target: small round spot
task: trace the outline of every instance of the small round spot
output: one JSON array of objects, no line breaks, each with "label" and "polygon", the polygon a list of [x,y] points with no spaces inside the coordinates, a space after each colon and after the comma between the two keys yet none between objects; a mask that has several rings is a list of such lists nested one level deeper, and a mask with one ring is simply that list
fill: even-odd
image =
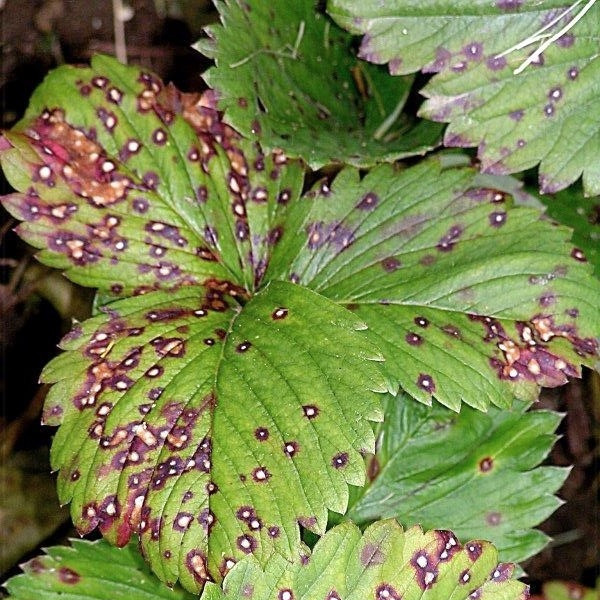
[{"label": "small round spot", "polygon": [[145,376],[149,377],[150,378],[155,378],[161,376],[164,371],[163,367],[159,365],[153,365],[155,366],[151,367],[146,371]]},{"label": "small round spot", "polygon": [[428,328],[429,322],[426,318],[418,316],[414,318],[414,323],[420,327],[424,328]]},{"label": "small round spot", "polygon": [[273,311],[272,315],[271,315],[274,320],[279,320],[283,319],[287,317],[289,312],[287,308],[279,307]]},{"label": "small round spot", "polygon": [[405,341],[409,344],[413,346],[418,346],[422,344],[423,342],[423,338],[415,333],[411,332],[408,332],[405,337]]},{"label": "small round spot", "polygon": [[257,440],[262,442],[268,440],[269,436],[269,432],[268,428],[260,427],[255,430],[254,435]]},{"label": "small round spot", "polygon": [[212,346],[215,344],[215,340],[212,338],[205,338],[204,340],[204,344],[208,346]]},{"label": "small round spot", "polygon": [[332,466],[337,469],[343,468],[347,465],[349,460],[348,453],[344,452],[335,455],[332,459]]},{"label": "small round spot", "polygon": [[268,535],[272,538],[276,538],[279,537],[280,533],[280,528],[277,526],[270,526],[267,531]]},{"label": "small round spot", "polygon": [[258,467],[253,470],[252,473],[253,480],[260,483],[267,481],[271,476],[269,471],[264,467]]},{"label": "small round spot", "polygon": [[297,442],[293,441],[288,441],[283,444],[283,451],[287,456],[291,458],[292,457],[298,452],[299,447]]},{"label": "small round spot", "polygon": [[571,252],[571,257],[580,262],[587,262],[587,259],[585,255],[581,249],[577,248],[573,248]]},{"label": "small round spot", "polygon": [[507,218],[507,213],[503,211],[495,211],[490,213],[488,218],[491,226],[495,227],[499,227],[503,226],[506,222]]},{"label": "small round spot", "polygon": [[548,93],[548,98],[552,101],[556,101],[561,99],[562,97],[562,89],[559,87],[553,87]]},{"label": "small round spot", "polygon": [[247,351],[252,345],[249,341],[245,341],[236,346],[236,350],[238,353],[242,353]]},{"label": "small round spot", "polygon": [[493,458],[491,457],[485,457],[479,461],[479,470],[482,472],[489,472],[493,467]]},{"label": "small round spot", "polygon": [[468,583],[471,578],[471,577],[470,573],[468,569],[465,570],[460,573],[459,578],[459,583],[463,585],[467,583]]},{"label": "small round spot", "polygon": [[167,134],[165,130],[161,128],[159,128],[154,131],[152,135],[152,139],[155,144],[159,145],[163,145],[166,143],[167,139]]},{"label": "small round spot", "polygon": [[292,591],[288,588],[279,591],[278,596],[278,600],[294,600],[294,595]]},{"label": "small round spot", "polygon": [[578,77],[579,73],[579,71],[577,67],[572,67],[568,70],[567,75],[570,80],[574,80]]},{"label": "small round spot", "polygon": [[246,554],[252,553],[257,547],[257,543],[253,536],[247,534],[238,537],[236,541],[237,546],[240,550]]},{"label": "small round spot", "polygon": [[416,383],[418,387],[430,393],[434,393],[436,388],[433,378],[427,374],[421,373],[418,378]]},{"label": "small round spot", "polygon": [[376,588],[374,596],[375,600],[401,600],[401,597],[394,587],[387,583],[383,583]]},{"label": "small round spot", "polygon": [[309,419],[313,419],[317,417],[319,413],[319,409],[317,406],[313,405],[305,405],[301,408],[303,409],[304,416]]},{"label": "small round spot", "polygon": [[554,115],[555,109],[554,110],[554,105],[550,103],[549,103],[544,106],[544,107],[543,111],[546,117],[550,117]]},{"label": "small round spot", "polygon": [[382,260],[381,263],[382,267],[386,272],[391,273],[397,270],[401,266],[401,262],[397,258],[392,256],[393,257],[388,257]]},{"label": "small round spot", "polygon": [[486,518],[486,522],[491,526],[498,526],[501,522],[501,513],[497,512],[491,512],[487,514]]},{"label": "small round spot", "polygon": [[377,205],[379,201],[378,195],[372,192],[369,192],[363,197],[356,207],[361,210],[365,210],[366,211],[374,209]]}]

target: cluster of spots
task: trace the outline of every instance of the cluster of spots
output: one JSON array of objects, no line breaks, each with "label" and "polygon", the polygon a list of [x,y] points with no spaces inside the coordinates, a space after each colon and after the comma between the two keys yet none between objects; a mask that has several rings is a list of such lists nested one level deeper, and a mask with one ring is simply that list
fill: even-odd
[{"label": "cluster of spots", "polygon": [[354,232],[337,221],[326,223],[322,221],[316,221],[306,225],[307,243],[307,247],[311,250],[316,250],[327,244],[327,245],[335,250],[336,254],[348,248],[354,241]]},{"label": "cluster of spots", "polygon": [[95,141],[96,133],[93,129],[87,132],[69,125],[65,120],[64,111],[57,109],[44,111],[39,118],[34,121],[26,132],[44,162],[34,175],[33,180],[38,181],[50,187],[56,186],[56,176],[61,177],[77,195],[86,199],[93,207],[107,207],[125,200],[133,184],[131,179],[119,173],[115,162],[108,158],[103,148]]},{"label": "cluster of spots", "polygon": [[[548,344],[554,338],[560,337],[569,341],[574,351],[583,358],[598,355],[598,343],[596,339],[579,337],[576,327],[570,324],[558,325],[552,316],[544,315],[536,315],[528,322],[516,322],[518,339],[510,339],[501,323],[494,318],[475,315],[469,315],[470,319],[481,323],[485,328],[484,342],[493,343],[500,352],[502,357],[494,356],[490,358],[490,363],[500,378],[513,381],[524,380],[534,382],[549,387],[561,385],[567,382],[567,377],[579,376],[577,367],[549,349]],[[542,306],[548,306],[554,303],[554,297],[550,294],[544,294],[539,301]]]},{"label": "cluster of spots", "polygon": [[439,240],[436,247],[440,252],[447,252],[451,251],[463,233],[463,229],[461,225],[455,224],[449,228],[449,229]]},{"label": "cluster of spots", "polygon": [[[251,235],[248,217],[248,203],[267,204],[270,194],[264,184],[253,187],[250,177],[250,169],[260,172],[265,170],[265,157],[256,145],[256,156],[250,166],[249,159],[241,149],[239,143],[240,137],[234,130],[223,122],[222,114],[218,112],[216,95],[211,90],[202,94],[187,94],[173,91],[177,96],[177,104],[183,117],[195,130],[199,139],[199,147],[190,149],[188,159],[192,161],[199,161],[203,170],[208,173],[210,159],[218,153],[218,147],[226,153],[231,169],[226,174],[226,185],[231,197],[230,209],[236,239],[239,244],[246,244],[248,261],[254,271],[255,286],[259,284],[267,269],[267,258],[256,255],[256,249],[250,239]],[[275,149],[272,153],[273,170],[269,174],[271,181],[279,178],[281,167],[286,164],[288,159],[281,149]],[[283,235],[283,229],[281,225],[273,227],[262,240],[263,247],[271,247],[277,244]],[[218,232],[215,227],[208,225],[205,236],[208,245],[217,246]],[[291,190],[286,188],[279,192],[277,200],[278,204],[286,204],[291,199]],[[197,199],[200,204],[207,203],[208,191],[204,185],[197,190]]]},{"label": "cluster of spots", "polygon": [[563,91],[561,86],[555,86],[550,88],[547,94],[547,99],[548,101],[543,108],[543,114],[547,117],[552,117],[555,113],[557,103],[562,99],[563,95]]}]

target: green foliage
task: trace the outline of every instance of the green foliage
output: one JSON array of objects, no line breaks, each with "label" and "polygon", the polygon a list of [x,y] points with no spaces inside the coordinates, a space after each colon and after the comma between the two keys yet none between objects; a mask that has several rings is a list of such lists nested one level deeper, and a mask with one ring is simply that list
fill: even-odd
[{"label": "green foliage", "polygon": [[[430,531],[425,533],[419,528],[412,528],[404,532],[394,520],[388,520],[372,525],[362,534],[354,524],[345,523],[326,533],[311,553],[306,548],[290,563],[277,553],[270,558],[263,569],[253,555],[239,562],[225,578],[223,591],[215,584],[207,584],[201,600],[241,599],[250,597],[256,600],[313,600],[342,598],[349,600],[372,598],[385,600],[393,598],[443,600],[462,600],[474,593],[483,600],[518,600],[526,598],[526,585],[510,579],[513,566],[498,562],[497,553],[488,542],[472,541],[462,546],[450,531]],[[17,600],[55,600],[59,598],[83,600],[109,600],[127,598],[138,600],[186,600],[193,597],[179,588],[168,589],[152,576],[141,557],[132,546],[121,549],[113,548],[103,541],[91,542],[72,540],[72,547],[53,547],[24,565],[24,574],[11,578],[6,585],[11,597]]]},{"label": "green foliage", "polygon": [[22,566],[24,573],[11,578],[4,584],[12,599],[19,600],[190,600],[194,597],[177,586],[171,590],[153,576],[134,544],[119,549],[111,546],[103,540],[92,542],[73,539],[70,546],[57,546],[46,549],[45,553],[29,561]]},{"label": "green foliage", "polygon": [[432,600],[463,600],[474,594],[476,598],[500,600],[526,598],[525,585],[510,579],[512,566],[498,562],[497,553],[488,542],[473,541],[461,546],[450,531],[432,531],[425,533],[419,528],[412,528],[404,532],[394,520],[387,520],[372,525],[362,534],[356,526],[348,522],[332,529],[318,542],[310,556],[299,557],[292,566],[275,556],[262,571],[257,561],[251,559],[235,567],[225,580],[223,591],[211,585],[205,594],[207,600],[237,599],[250,596],[257,600],[315,600],[319,598],[354,600],[373,598],[377,600],[416,600],[421,598]]},{"label": "green foliage", "polygon": [[491,408],[485,415],[465,406],[458,415],[440,407],[429,409],[416,403],[387,398],[385,419],[378,429],[378,448],[375,456],[368,459],[369,485],[354,491],[346,516],[358,523],[394,516],[405,526],[420,524],[424,527],[451,527],[460,539],[487,539],[494,543],[502,561],[520,562],[541,550],[547,542],[547,536],[532,528],[550,515],[562,503],[554,495],[568,474],[568,469],[538,465],[547,455],[555,439],[554,433],[561,415],[541,410],[523,412],[525,407],[519,403],[510,411]]},{"label": "green foliage", "polygon": [[401,113],[412,83],[412,76],[391,79],[382,69],[357,60],[351,49],[352,37],[331,24],[324,16],[315,12],[316,0],[300,0],[246,1],[228,0],[217,4],[223,25],[208,28],[209,41],[202,40],[197,47],[217,64],[204,75],[206,82],[218,93],[220,109],[225,110],[227,122],[250,139],[258,139],[265,150],[283,148],[291,156],[300,156],[314,169],[333,162],[365,166],[424,153],[439,141],[441,127],[422,121],[414,123]]},{"label": "green foliage", "polygon": [[[389,66],[396,77],[353,56],[353,38],[333,25],[312,0],[266,2],[227,0],[216,4],[222,20],[199,46],[217,63],[205,76],[213,90],[186,95],[147,72],[97,55],[89,68],[61,66],[39,86],[21,123],[0,137],[0,162],[15,191],[2,204],[21,222],[17,232],[40,251],[39,258],[75,281],[98,289],[95,317],[77,325],[61,344],[65,352],[47,365],[41,378],[52,385],[44,409],[44,423],[58,427],[51,453],[61,503],[69,503],[76,528],[84,534],[98,528],[110,543],[125,547],[135,536],[155,578],[130,546],[120,551],[102,542],[50,550],[7,585],[13,597],[111,598],[126,595],[184,597],[183,590],[159,587],[158,579],[213,600],[250,597],[260,600],[526,598],[526,589],[490,543],[477,541],[461,546],[456,536],[492,539],[504,560],[522,560],[542,548],[547,538],[532,529],[559,504],[554,494],[567,471],[540,465],[552,443],[559,416],[545,411],[526,412],[513,398],[535,400],[540,386],[557,386],[598,363],[600,281],[593,277],[584,250],[597,268],[593,211],[579,197],[573,213],[590,221],[587,229],[566,213],[567,191],[549,203],[551,216],[577,227],[572,247],[570,230],[547,219],[517,181],[501,174],[541,163],[541,189],[554,192],[582,175],[587,192],[598,191],[597,114],[589,105],[598,61],[589,53],[597,34],[588,30],[600,4],[545,53],[543,65],[510,74],[528,50],[493,58],[504,46],[517,41],[550,13],[523,2],[471,3],[469,14],[453,14],[445,2],[329,2],[336,20],[356,32],[365,32],[361,56]],[[417,69],[441,71],[428,83],[423,114],[450,123],[447,145],[480,145],[483,174],[464,155],[445,153],[406,165],[394,161],[426,152],[436,141],[441,126],[409,117],[404,107]],[[333,512],[370,526],[363,533],[349,520],[325,532]],[[312,551],[303,541],[306,531],[321,537]],[[570,135],[553,144],[560,127]],[[305,177],[306,166],[325,170]],[[102,562],[117,565],[106,574]]]},{"label": "green foliage", "polygon": [[[337,23],[355,33],[365,33],[358,56],[375,63],[388,63],[391,74],[404,75],[418,70],[437,73],[421,92],[428,98],[421,110],[422,117],[450,123],[444,138],[445,145],[462,147],[477,146],[483,171],[501,174],[522,171],[539,163],[539,185],[542,192],[555,192],[568,186],[583,174],[583,186],[588,195],[600,194],[600,114],[597,103],[600,62],[598,56],[600,4],[574,2],[570,0],[525,1],[499,0],[495,2],[466,0],[423,1],[399,0],[383,3],[373,0],[329,0],[328,10]],[[572,27],[547,47],[538,59],[519,73],[515,73],[528,57],[552,35],[560,33],[572,18]],[[588,11],[578,22],[574,17],[585,7]]]}]

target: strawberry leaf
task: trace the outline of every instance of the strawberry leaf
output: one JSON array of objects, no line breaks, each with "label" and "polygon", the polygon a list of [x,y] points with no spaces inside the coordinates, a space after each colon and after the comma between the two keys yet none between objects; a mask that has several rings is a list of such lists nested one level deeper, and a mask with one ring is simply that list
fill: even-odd
[{"label": "strawberry leaf", "polygon": [[[477,146],[483,171],[502,174],[521,171],[539,164],[539,183],[541,191],[552,193],[568,186],[582,175],[586,195],[600,195],[600,112],[597,105],[597,83],[600,71],[598,23],[600,19],[600,3],[557,0],[541,3],[535,0],[413,2],[405,0],[383,3],[373,0],[329,0],[329,13],[337,23],[355,33],[364,34],[359,56],[377,64],[388,63],[391,74],[403,75],[417,71],[437,73],[421,92],[428,98],[420,113],[430,119],[449,123],[443,142],[449,146]],[[536,59],[522,70],[529,57]],[[535,55],[538,46],[543,52]]]},{"label": "strawberry leaf", "polygon": [[44,554],[29,561],[22,566],[24,573],[11,578],[4,584],[9,593],[9,597],[19,600],[114,600],[124,598],[131,598],[137,600],[190,600],[194,597],[179,587],[170,589],[154,577],[134,544],[121,549],[112,547],[104,540],[92,542],[73,539],[70,547],[57,546],[46,549]]},{"label": "strawberry leaf", "polygon": [[498,563],[497,551],[489,542],[473,541],[461,546],[454,534],[448,531],[430,531],[426,533],[416,527],[404,531],[394,520],[377,522],[362,533],[353,523],[347,522],[330,530],[317,543],[311,555],[307,553],[290,564],[278,556],[274,556],[263,571],[257,561],[248,559],[236,566],[224,581],[224,592],[212,584],[205,592],[204,600],[218,600],[251,597],[255,600],[305,600],[328,599],[360,600],[368,598],[378,600],[416,600],[423,597],[432,600],[465,600],[471,596],[479,599],[524,600],[529,596],[527,586],[511,578],[513,564]]},{"label": "strawberry leaf", "polygon": [[471,168],[442,169],[438,160],[430,160],[399,172],[386,165],[375,168],[361,180],[358,170],[344,169],[332,183],[323,181],[290,208],[286,230],[271,259],[266,278],[286,277],[350,308],[369,325],[369,331],[386,358],[383,369],[409,393],[422,402],[431,402],[431,397],[456,410],[462,401],[482,410],[492,404],[504,407],[511,396],[534,399],[538,385],[553,386],[565,383],[568,376],[580,376],[579,363],[593,365],[597,359],[600,326],[596,298],[600,297],[600,282],[592,278],[582,250],[568,246],[569,230],[549,224],[536,209],[513,206],[511,198],[502,190],[480,187]]},{"label": "strawberry leaf", "polygon": [[52,467],[59,470],[58,489],[61,503],[71,502],[71,517],[82,534],[97,528],[112,542],[121,546],[139,532],[143,552],[159,578],[171,584],[178,580],[190,591],[199,591],[207,580],[219,580],[237,560],[251,553],[264,562],[274,551],[290,558],[300,542],[298,523],[320,535],[325,530],[328,509],[344,513],[348,499],[348,484],[361,485],[365,481],[362,453],[374,451],[374,436],[367,420],[382,418],[377,392],[387,389],[373,360],[381,359],[361,331],[365,326],[353,314],[309,290],[283,282],[274,282],[241,307],[217,289],[187,286],[175,292],[160,291],[110,304],[105,313],[78,326],[62,345],[67,352],[53,360],[43,372],[43,381],[55,383],[47,398],[43,420],[48,424],[61,424],[52,447]]},{"label": "strawberry leaf", "polygon": [[351,49],[352,37],[336,27],[323,15],[315,13],[317,0],[274,0],[267,3],[257,0],[242,2],[229,0],[217,3],[223,25],[208,27],[209,40],[201,40],[196,47],[217,62],[203,77],[218,94],[220,108],[226,112],[226,121],[250,139],[258,139],[266,150],[282,148],[291,156],[303,158],[313,169],[332,162],[365,166],[423,153],[437,143],[441,131],[439,126],[422,121],[415,124],[400,114],[412,84],[412,77],[390,78],[382,69],[357,61]]},{"label": "strawberry leaf", "polygon": [[547,544],[548,536],[532,528],[547,518],[562,503],[554,494],[562,484],[569,471],[563,468],[537,465],[547,456],[556,437],[554,432],[560,421],[560,414],[541,410],[524,412],[525,406],[516,405],[511,412],[492,408],[485,414],[465,406],[458,415],[442,407],[431,409],[402,397],[401,401],[390,397],[386,404],[385,419],[378,431],[378,448],[375,456],[368,458],[369,486],[355,490],[347,516],[359,524],[385,517],[395,517],[404,525],[443,528],[452,523],[453,532],[461,539],[479,538],[490,540],[498,550],[501,561],[520,562],[537,553]]},{"label": "strawberry leaf", "polygon": [[3,198],[5,208],[23,222],[18,231],[30,244],[43,249],[38,257],[45,263],[65,270],[72,280],[117,295],[131,295],[155,289],[170,289],[213,279],[228,280],[251,291],[261,281],[270,246],[278,240],[277,223],[287,202],[298,195],[302,181],[301,165],[289,162],[281,152],[268,156],[221,122],[210,91],[202,96],[180,93],[171,86],[166,87],[153,75],[104,56],[94,56],[91,68],[62,67],[52,72],[34,94],[26,115],[13,131],[5,133],[0,148],[3,171],[18,193]]}]

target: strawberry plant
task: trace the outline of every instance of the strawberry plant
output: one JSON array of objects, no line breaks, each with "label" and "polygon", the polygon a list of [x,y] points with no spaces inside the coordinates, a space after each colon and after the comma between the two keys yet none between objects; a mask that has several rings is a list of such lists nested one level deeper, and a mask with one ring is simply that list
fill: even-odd
[{"label": "strawberry plant", "polygon": [[[543,549],[548,538],[534,528],[560,504],[555,494],[569,471],[541,463],[551,449],[561,415],[531,408],[542,386],[556,387],[598,365],[600,285],[586,256],[598,267],[593,231],[569,212],[599,191],[598,114],[594,102],[598,6],[576,2],[419,3],[331,0],[325,14],[313,0],[217,2],[221,23],[208,28],[197,48],[213,59],[204,94],[183,93],[147,71],[97,54],[89,67],[60,66],[38,87],[22,120],[0,138],[1,168],[16,191],[2,198],[6,209],[21,222],[16,232],[37,249],[42,263],[61,269],[70,280],[98,290],[96,315],[75,325],[40,378],[51,385],[42,421],[57,428],[51,452],[60,497],[81,535],[100,530],[104,540],[51,548],[6,584],[13,598],[111,598],[126,593],[135,597],[275,600],[525,598],[528,588],[516,578],[519,563]],[[540,162],[540,191],[557,192],[583,175],[583,190],[573,187],[554,198],[548,213],[577,232],[549,219],[515,174]],[[425,85],[421,120],[409,110],[418,71],[438,73]],[[440,149],[441,123],[451,122],[442,137],[446,146],[479,146],[478,159]],[[366,33],[356,56],[354,33]]]}]

